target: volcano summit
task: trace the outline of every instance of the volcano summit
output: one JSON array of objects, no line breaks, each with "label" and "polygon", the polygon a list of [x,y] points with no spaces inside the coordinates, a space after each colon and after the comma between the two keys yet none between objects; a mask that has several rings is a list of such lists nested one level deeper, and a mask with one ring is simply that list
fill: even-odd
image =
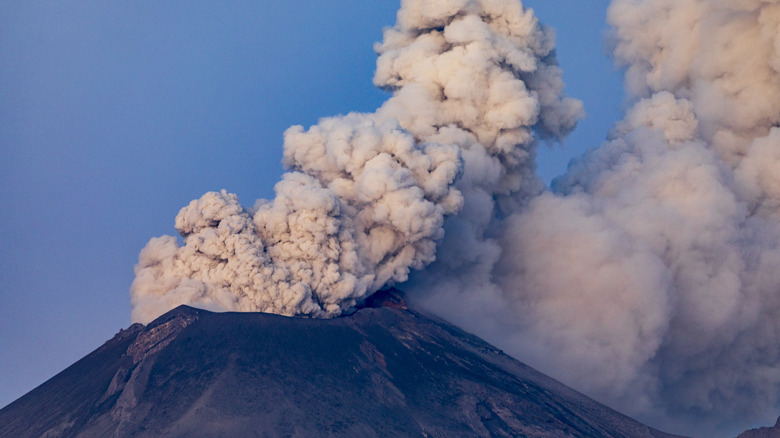
[{"label": "volcano summit", "polygon": [[599,404],[511,358],[485,342],[453,326],[410,309],[397,294],[384,294],[371,300],[368,307],[344,317],[325,320],[256,313],[216,313],[185,306],[178,307],[145,326],[136,323],[58,375],[0,411],[0,437],[48,437],[341,436],[423,436],[432,437],[487,436],[672,438]]}]

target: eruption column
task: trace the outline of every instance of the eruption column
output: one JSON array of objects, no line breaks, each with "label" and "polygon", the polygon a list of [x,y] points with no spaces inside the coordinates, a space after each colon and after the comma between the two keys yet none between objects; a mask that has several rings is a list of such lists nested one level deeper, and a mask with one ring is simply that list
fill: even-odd
[{"label": "eruption column", "polygon": [[261,311],[288,315],[337,316],[385,285],[406,281],[411,269],[421,269],[435,260],[436,248],[444,235],[444,218],[478,205],[492,211],[492,196],[539,192],[542,186],[534,174],[535,137],[558,138],[571,131],[581,114],[581,103],[562,96],[561,73],[555,62],[552,35],[517,1],[403,1],[396,26],[385,31],[384,42],[375,46],[379,56],[375,84],[394,93],[376,113],[327,118],[307,130],[297,125],[285,133],[283,162],[288,171],[275,187],[276,199],[258,201],[252,209],[243,208],[234,194],[211,191],[181,210],[175,224],[184,241],[182,246],[171,236],[152,239],[141,252],[131,293],[134,320],[146,322],[182,302],[218,310]]},{"label": "eruption column", "polygon": [[688,433],[709,434],[721,425],[776,417],[780,376],[780,214],[780,3],[772,0],[613,0],[609,10],[615,60],[624,67],[632,105],[602,146],[577,159],[548,191],[535,175],[535,151],[539,140],[559,140],[569,133],[583,113],[580,102],[565,97],[551,32],[516,0],[403,0],[396,24],[375,47],[379,55],[374,83],[393,94],[375,113],[326,118],[312,128],[292,127],[284,135],[284,164],[288,171],[276,186],[276,197],[245,208],[229,192],[210,192],[181,210],[175,221],[184,245],[171,236],[152,239],[140,255],[131,292],[134,320],[146,322],[182,302],[220,310],[260,311],[319,317],[337,316],[384,286],[404,281],[411,298],[569,384],[656,425]]}]

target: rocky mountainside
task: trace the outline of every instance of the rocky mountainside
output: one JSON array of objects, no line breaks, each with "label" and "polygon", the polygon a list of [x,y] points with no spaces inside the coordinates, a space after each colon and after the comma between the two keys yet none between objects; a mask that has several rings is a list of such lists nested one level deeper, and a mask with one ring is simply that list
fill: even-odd
[{"label": "rocky mountainside", "polygon": [[746,431],[739,435],[738,438],[780,438],[780,419],[779,417],[774,427],[763,427]]},{"label": "rocky mountainside", "polygon": [[119,333],[100,348],[0,411],[0,437],[240,437],[247,436],[432,437],[514,436],[537,437],[672,437],[639,423],[580,394],[502,353],[487,343],[444,322],[407,308],[399,296],[391,294],[373,300],[364,308],[347,317],[325,320],[294,318],[258,313],[215,313],[183,306],[173,310],[146,326],[135,324]]}]

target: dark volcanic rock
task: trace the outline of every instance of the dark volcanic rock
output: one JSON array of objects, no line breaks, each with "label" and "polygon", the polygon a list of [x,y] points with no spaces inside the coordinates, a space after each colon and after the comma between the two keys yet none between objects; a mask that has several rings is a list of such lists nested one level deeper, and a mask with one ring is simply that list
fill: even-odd
[{"label": "dark volcanic rock", "polygon": [[756,429],[752,429],[744,432],[737,437],[740,438],[780,438],[780,419],[779,417],[774,427],[763,427]]},{"label": "dark volcanic rock", "polygon": [[368,304],[382,307],[364,308],[347,317],[328,320],[305,319],[255,313],[213,313],[184,306],[175,309],[146,326],[133,325],[78,362],[0,411],[0,437],[215,437],[281,436],[428,437],[669,437],[597,403],[509,357],[483,341],[448,324],[407,309],[402,300],[392,295],[378,298]]}]

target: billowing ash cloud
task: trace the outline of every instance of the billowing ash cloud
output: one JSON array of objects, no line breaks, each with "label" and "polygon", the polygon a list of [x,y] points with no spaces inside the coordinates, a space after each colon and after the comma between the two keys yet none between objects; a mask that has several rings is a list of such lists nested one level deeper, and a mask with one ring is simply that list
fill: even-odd
[{"label": "billowing ash cloud", "polygon": [[376,113],[329,118],[306,130],[296,125],[284,134],[284,164],[289,171],[275,187],[276,199],[257,201],[253,208],[243,208],[234,194],[210,192],[181,210],[175,221],[184,245],[171,236],[152,239],[141,252],[131,292],[134,321],[147,322],[182,302],[219,310],[260,311],[290,315],[337,316],[385,285],[406,281],[411,269],[421,269],[435,260],[437,245],[444,235],[444,218],[466,209],[470,216],[490,215],[493,196],[540,192],[542,186],[533,173],[537,136],[555,138],[568,134],[582,114],[581,103],[562,96],[563,81],[555,60],[553,38],[519,2],[488,0],[430,1],[403,1],[396,26],[385,31],[384,42],[375,46],[379,55],[375,84],[394,93]]},{"label": "billowing ash cloud", "polygon": [[584,392],[662,428],[695,434],[709,434],[718,427],[777,416],[780,375],[780,117],[780,2],[772,0],[613,0],[609,10],[615,58],[625,69],[632,105],[602,146],[583,155],[547,191],[534,173],[535,148],[540,140],[558,140],[570,132],[582,114],[581,103],[563,96],[561,73],[556,63],[553,36],[516,0],[407,0],[376,50],[379,55],[374,83],[394,93],[375,113],[325,119],[308,130],[295,126],[285,133],[284,162],[289,171],[276,186],[276,199],[245,208],[229,193],[209,193],[182,209],[175,222],[185,244],[170,236],[151,240],[141,254],[131,292],[135,319],[144,322],[182,302],[223,310],[260,311],[325,317],[339,315],[382,286],[402,282],[414,300]]},{"label": "billowing ash cloud", "polygon": [[634,103],[603,144],[572,163],[567,173],[553,182],[553,190],[489,215],[491,225],[480,229],[483,239],[472,242],[452,231],[477,228],[459,218],[447,219],[446,235],[437,262],[413,279],[417,294],[428,307],[475,331],[528,362],[599,399],[657,425],[698,436],[714,436],[716,428],[747,427],[753,420],[772,421],[777,417],[780,372],[780,127],[780,2],[772,0],[613,0],[609,10],[615,58],[626,70],[627,85]]}]

